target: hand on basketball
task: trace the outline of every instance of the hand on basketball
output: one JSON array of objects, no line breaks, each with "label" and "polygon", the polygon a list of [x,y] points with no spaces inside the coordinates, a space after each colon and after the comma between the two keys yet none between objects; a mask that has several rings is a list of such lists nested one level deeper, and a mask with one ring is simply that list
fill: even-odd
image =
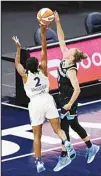
[{"label": "hand on basketball", "polygon": [[63,107],[64,109],[68,111],[69,110],[71,110],[71,106],[72,106],[69,102],[67,105],[66,103]]},{"label": "hand on basketball", "polygon": [[48,29],[48,25],[45,25],[39,24],[40,27],[43,33],[45,31]]},{"label": "hand on basketball", "polygon": [[21,45],[17,36],[13,36],[12,39],[15,43],[17,47],[21,48]]},{"label": "hand on basketball", "polygon": [[54,19],[56,23],[60,21],[59,15],[57,11],[54,12],[54,16],[55,18]]}]

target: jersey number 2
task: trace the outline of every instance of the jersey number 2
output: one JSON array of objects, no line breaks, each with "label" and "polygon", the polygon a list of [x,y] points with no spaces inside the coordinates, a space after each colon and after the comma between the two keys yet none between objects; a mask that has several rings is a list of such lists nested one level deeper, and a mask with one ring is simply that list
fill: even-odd
[{"label": "jersey number 2", "polygon": [[41,85],[40,82],[40,78],[39,77],[35,77],[34,79],[36,82],[35,88],[36,87],[37,87]]}]

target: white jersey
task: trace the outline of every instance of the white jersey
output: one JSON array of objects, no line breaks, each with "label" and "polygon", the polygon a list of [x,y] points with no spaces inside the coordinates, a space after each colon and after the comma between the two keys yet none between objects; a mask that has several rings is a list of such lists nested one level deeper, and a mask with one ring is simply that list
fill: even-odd
[{"label": "white jersey", "polygon": [[48,77],[47,77],[43,74],[41,70],[39,70],[39,72],[35,74],[34,74],[29,71],[28,72],[27,82],[25,84],[24,82],[24,87],[26,94],[30,99],[36,96],[37,95],[44,93],[48,93],[49,91],[49,82]]}]

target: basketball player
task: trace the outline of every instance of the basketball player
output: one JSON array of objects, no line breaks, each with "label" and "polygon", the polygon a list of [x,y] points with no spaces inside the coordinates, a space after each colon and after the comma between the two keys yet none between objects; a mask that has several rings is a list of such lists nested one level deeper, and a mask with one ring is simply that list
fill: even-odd
[{"label": "basketball player", "polygon": [[[35,153],[36,161],[35,161],[38,173],[44,171],[45,169],[44,164],[41,160],[41,143],[42,129],[42,125],[45,120],[45,118],[49,119],[49,120],[54,131],[62,140],[67,151],[72,150],[73,154],[75,151],[71,145],[69,141],[68,142],[64,132],[60,127],[59,120],[59,116],[53,97],[48,93],[49,91],[49,83],[47,71],[47,57],[46,38],[46,27],[42,25],[40,26],[41,30],[41,38],[42,42],[41,57],[41,64],[39,69],[39,63],[37,58],[35,57],[31,57],[27,59],[26,64],[26,71],[23,67],[20,62],[20,57],[21,45],[18,38],[14,36],[12,38],[16,45],[17,49],[17,51],[15,59],[15,66],[19,74],[22,78],[23,83],[26,94],[30,99],[30,102],[28,106],[29,110],[30,119],[33,131],[34,139],[34,149]],[[66,165],[70,164],[71,160],[68,156],[66,159]]]},{"label": "basketball player", "polygon": [[[68,140],[70,141],[69,132],[69,126],[81,137],[87,146],[87,163],[91,163],[93,161],[96,154],[99,150],[99,146],[92,144],[88,137],[86,132],[84,128],[79,124],[77,114],[77,100],[80,93],[80,89],[79,84],[77,77],[77,68],[76,63],[82,61],[82,60],[87,58],[87,55],[78,49],[76,48],[72,48],[68,49],[65,43],[64,39],[64,35],[60,22],[59,16],[57,12],[55,12],[55,21],[57,29],[57,33],[61,50],[63,55],[63,59],[60,64],[58,71],[58,78],[59,90],[61,102],[61,127],[65,132]],[[63,142],[61,155],[59,158],[59,160],[55,168],[54,167],[54,171],[58,171],[65,166],[65,161],[67,156],[67,152],[64,147],[64,146]],[[72,161],[76,156],[76,155],[70,152],[69,155]]]}]

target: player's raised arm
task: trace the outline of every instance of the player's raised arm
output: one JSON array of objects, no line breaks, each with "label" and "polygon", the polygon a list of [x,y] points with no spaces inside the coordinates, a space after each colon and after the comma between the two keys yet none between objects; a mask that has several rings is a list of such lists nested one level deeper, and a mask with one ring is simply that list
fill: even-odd
[{"label": "player's raised arm", "polygon": [[64,33],[61,25],[60,22],[59,14],[55,11],[54,13],[55,17],[55,21],[57,29],[57,33],[60,46],[62,52],[64,55],[64,51],[65,53],[68,49],[66,46],[64,37]]},{"label": "player's raised arm", "polygon": [[41,42],[42,46],[41,53],[41,68],[43,72],[45,75],[45,76],[49,75],[47,73],[47,50],[46,37],[46,29],[47,31],[46,26],[42,25],[40,25],[41,31]]},{"label": "player's raised arm", "polygon": [[16,50],[15,62],[15,66],[18,72],[22,78],[25,83],[26,76],[25,71],[25,70],[21,63],[20,62],[20,55],[21,49],[21,45],[18,38],[17,39],[17,35],[16,38],[14,35],[12,38],[16,45],[17,51]]}]

